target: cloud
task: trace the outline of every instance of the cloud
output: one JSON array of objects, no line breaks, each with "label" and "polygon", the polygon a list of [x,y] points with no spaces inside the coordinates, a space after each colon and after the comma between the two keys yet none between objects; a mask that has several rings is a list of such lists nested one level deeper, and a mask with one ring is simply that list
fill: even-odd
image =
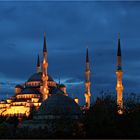
[{"label": "cloud", "polygon": [[117,35],[119,31],[121,33],[122,63],[123,64],[124,76],[123,78],[125,86],[125,90],[129,90],[130,85],[132,90],[140,90],[138,85],[140,84],[139,78],[135,78],[140,75],[139,68],[140,30],[139,26],[140,22],[139,15],[140,17],[140,2],[92,2],[94,1],[82,2],[79,1],[75,2],[55,2],[57,1],[49,2],[42,1],[40,2],[9,2],[0,2],[0,55],[0,61],[1,67],[0,71],[2,75],[0,78],[1,82],[11,79],[19,79],[19,81],[26,81],[32,74],[36,72],[36,59],[38,52],[42,59],[43,36],[43,32],[46,31],[47,35],[48,58],[49,64],[49,74],[56,79],[60,78],[64,79],[68,78],[68,89],[71,93],[76,92],[83,100],[84,84],[82,82],[85,78],[85,51],[88,44],[89,51],[91,74],[92,91],[95,92],[105,89],[110,89],[111,91],[115,91],[116,77],[115,78],[117,42]]}]

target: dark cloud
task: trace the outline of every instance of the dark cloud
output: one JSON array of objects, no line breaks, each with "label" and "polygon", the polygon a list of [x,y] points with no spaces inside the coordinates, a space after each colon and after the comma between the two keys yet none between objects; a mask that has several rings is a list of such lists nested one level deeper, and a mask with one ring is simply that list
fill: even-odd
[{"label": "dark cloud", "polygon": [[82,82],[82,83],[84,82],[79,79],[73,78],[69,79],[68,78],[65,82],[65,83],[70,84],[76,84],[77,83],[78,84]]},{"label": "dark cloud", "polygon": [[139,57],[140,31],[140,2],[103,2],[81,1],[73,2],[69,1],[65,2],[63,1],[35,2],[17,2],[19,1],[12,2],[0,2],[0,62],[1,66],[0,73],[1,78],[0,79],[1,82],[14,80],[17,81],[24,81],[28,79],[32,73],[36,72],[36,59],[38,52],[42,58],[43,36],[43,32],[46,31],[47,35],[48,58],[49,62],[49,74],[56,79],[61,78],[63,82],[66,78],[68,82],[73,83],[79,82],[79,84],[68,84],[68,90],[70,94],[75,92],[76,96],[80,96],[81,100],[85,99],[83,96],[85,88],[84,84],[80,82],[85,80],[85,50],[87,45],[89,47],[90,65],[91,69],[92,93],[96,94],[103,89],[106,90],[108,89],[115,93],[116,76],[115,75],[116,62],[117,40],[117,35],[119,31],[121,34],[121,42],[123,62],[124,77],[123,78],[126,92],[130,90],[139,91],[139,87],[140,81],[139,77],[140,73],[139,71],[140,67],[139,63],[140,55]]}]

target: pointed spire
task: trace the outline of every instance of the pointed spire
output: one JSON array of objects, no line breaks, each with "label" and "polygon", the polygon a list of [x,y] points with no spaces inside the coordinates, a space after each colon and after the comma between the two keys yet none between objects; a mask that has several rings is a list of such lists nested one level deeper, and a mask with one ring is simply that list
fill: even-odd
[{"label": "pointed spire", "polygon": [[117,70],[122,70],[122,65],[121,62],[122,64],[121,59],[121,53],[120,40],[120,32],[118,35],[118,44],[117,57]]},{"label": "pointed spire", "polygon": [[86,88],[85,95],[85,100],[86,108],[89,108],[90,106],[90,95],[91,97],[90,90],[90,67],[89,60],[88,51],[88,47],[86,50],[86,63],[85,76],[85,90]]},{"label": "pointed spire", "polygon": [[88,63],[89,62],[88,51],[88,47],[86,50],[86,62]]},{"label": "pointed spire", "polygon": [[121,52],[120,41],[120,32],[118,35],[118,47],[117,56],[121,56]]},{"label": "pointed spire", "polygon": [[43,52],[47,52],[46,41],[46,33],[44,31],[44,43],[43,48]]},{"label": "pointed spire", "polygon": [[40,67],[40,60],[39,55],[38,53],[37,63],[37,67]]}]

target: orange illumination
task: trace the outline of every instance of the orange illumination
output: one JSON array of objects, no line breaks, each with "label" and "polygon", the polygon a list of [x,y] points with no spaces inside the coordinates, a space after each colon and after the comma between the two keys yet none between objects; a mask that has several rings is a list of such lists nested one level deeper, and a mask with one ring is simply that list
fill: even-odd
[{"label": "orange illumination", "polygon": [[123,113],[123,111],[122,110],[118,110],[118,114],[122,115]]},{"label": "orange illumination", "polygon": [[11,103],[13,101],[11,99],[7,99],[7,103]]},{"label": "orange illumination", "polygon": [[122,112],[123,108],[123,91],[122,78],[123,72],[122,71],[118,71],[116,72],[117,82],[116,88],[117,94],[117,100],[118,110],[118,114],[123,114],[123,110]]},{"label": "orange illumination", "polygon": [[30,111],[30,107],[22,106],[10,106],[12,107],[5,109],[7,110],[3,112],[2,115],[5,115],[3,116],[8,115],[11,114],[9,115],[22,114],[26,114],[27,112],[27,115]]},{"label": "orange illumination", "polygon": [[79,99],[77,98],[75,98],[74,101],[78,104],[79,103]]},{"label": "orange illumination", "polygon": [[39,98],[32,98],[32,102],[37,103],[39,100]]}]

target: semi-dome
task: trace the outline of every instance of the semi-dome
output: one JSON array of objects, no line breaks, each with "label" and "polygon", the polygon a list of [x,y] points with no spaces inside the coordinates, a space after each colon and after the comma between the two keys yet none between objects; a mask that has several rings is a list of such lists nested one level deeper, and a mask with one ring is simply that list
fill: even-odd
[{"label": "semi-dome", "polygon": [[39,91],[34,89],[35,88],[27,88],[29,87],[25,88],[21,91],[21,94],[40,94],[40,92]]},{"label": "semi-dome", "polygon": [[37,114],[40,115],[52,115],[56,116],[54,115],[59,116],[57,115],[64,116],[77,116],[81,115],[81,111],[79,105],[76,103],[75,102],[73,99],[67,96],[63,95],[63,93],[60,93],[56,94],[50,97],[42,103],[42,104],[39,109]]},{"label": "semi-dome", "polygon": [[[28,82],[37,81],[42,81],[42,72],[38,72],[40,73],[34,73],[28,80]],[[51,78],[48,74],[48,81],[53,81],[52,76]]]}]

